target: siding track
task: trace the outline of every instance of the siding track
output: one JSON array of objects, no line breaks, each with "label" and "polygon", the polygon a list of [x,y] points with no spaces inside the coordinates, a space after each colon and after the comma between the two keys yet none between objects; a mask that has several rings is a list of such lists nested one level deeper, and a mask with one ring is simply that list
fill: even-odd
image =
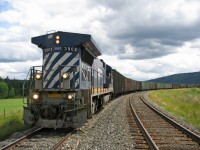
[{"label": "siding track", "polygon": [[[135,122],[140,129],[139,133],[143,134],[145,138],[144,137],[143,143],[148,143],[150,149],[196,149],[194,150],[200,149],[200,137],[169,118],[162,113],[155,109],[148,103],[146,102],[141,94],[135,94],[129,97],[129,106],[132,110],[131,111],[133,114]],[[135,130],[136,128],[132,129]],[[135,138],[134,135],[133,138]],[[141,149],[143,149],[142,146]]]}]

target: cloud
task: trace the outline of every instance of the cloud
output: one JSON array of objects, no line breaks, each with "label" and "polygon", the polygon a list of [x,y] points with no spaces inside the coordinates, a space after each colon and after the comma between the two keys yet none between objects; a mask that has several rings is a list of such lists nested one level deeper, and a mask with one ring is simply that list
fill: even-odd
[{"label": "cloud", "polygon": [[4,78],[8,76],[11,79],[15,78],[16,79],[25,79],[27,76],[29,70],[31,66],[41,66],[42,60],[40,59],[41,60],[33,61],[26,61],[26,63],[22,62],[8,62],[10,63],[4,62],[0,62],[0,77],[4,77]]},{"label": "cloud", "polygon": [[165,56],[176,52],[176,51],[172,46],[164,45],[160,44],[160,43],[153,40],[143,40],[142,42],[138,42],[137,44],[133,46],[129,44],[124,46],[124,53],[119,54],[118,57],[120,59],[135,59],[135,60],[150,59]]},{"label": "cloud", "polygon": [[[193,40],[199,38],[200,34],[199,32],[200,20],[200,3],[195,0],[189,2],[181,0],[175,1],[163,1],[165,0],[157,1],[154,0],[150,1],[146,0],[140,1],[134,0],[136,1],[126,1],[122,5],[118,0],[116,4],[108,2],[103,1],[102,5],[107,8],[113,10],[112,17],[109,17],[109,21],[105,20],[104,23],[107,31],[109,31],[108,37],[116,40],[123,41],[123,45],[131,45],[135,48],[136,53],[132,59],[149,59],[167,55],[176,52],[176,48],[180,46],[184,45],[185,42]],[[125,55],[122,57],[120,53],[123,48],[119,46],[117,50],[119,54],[119,58],[124,59],[130,59],[130,56],[125,57]],[[125,48],[123,52],[127,52]],[[108,50],[107,53],[111,53]]]},{"label": "cloud", "polygon": [[[13,66],[14,63],[21,64],[21,68],[28,68],[29,62],[41,62],[42,52],[39,48],[30,43],[31,37],[45,34],[51,30],[91,34],[98,45],[102,49],[103,57],[112,67],[117,69],[129,77],[141,80],[149,79],[171,73],[175,73],[187,71],[194,71],[200,68],[196,65],[200,55],[199,51],[200,31],[199,33],[200,19],[200,4],[199,0],[168,0],[116,0],[103,1],[93,0],[56,0],[50,0],[46,1],[38,0],[31,1],[27,0],[14,1],[10,0],[4,0],[0,2],[0,71],[4,72],[4,76],[12,74],[8,71],[14,67],[19,68],[18,66]],[[24,79],[24,74],[15,70],[16,75]],[[5,68],[2,64],[6,65],[10,68]],[[23,67],[27,62],[27,66]],[[127,63],[127,67],[123,66]],[[192,59],[189,62],[188,58]]]},{"label": "cloud", "polygon": [[3,62],[25,62],[30,60],[31,61],[38,60],[42,58],[42,50],[37,49],[29,43],[23,42],[5,42],[7,43],[2,42],[4,43],[0,43],[0,54],[1,52],[0,59],[0,63]]}]

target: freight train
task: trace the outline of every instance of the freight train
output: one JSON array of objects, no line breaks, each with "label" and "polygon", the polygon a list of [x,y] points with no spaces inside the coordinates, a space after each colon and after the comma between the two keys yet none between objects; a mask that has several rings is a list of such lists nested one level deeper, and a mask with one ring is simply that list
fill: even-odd
[{"label": "freight train", "polygon": [[32,38],[31,42],[39,47],[43,53],[43,64],[40,66],[34,66],[30,68],[24,88],[28,89],[26,94],[27,96],[27,106],[24,106],[24,114],[23,116],[25,124],[49,128],[66,128],[70,127],[77,128],[83,125],[87,119],[92,117],[92,115],[100,109],[114,97],[124,94],[138,91],[162,89],[184,88],[193,87],[200,87],[200,85],[172,84],[167,84],[144,82],[136,81],[125,77],[102,60],[97,58],[97,57],[101,55],[101,51],[95,42],[91,35],[65,32],[57,31],[59,32],[50,33]]}]

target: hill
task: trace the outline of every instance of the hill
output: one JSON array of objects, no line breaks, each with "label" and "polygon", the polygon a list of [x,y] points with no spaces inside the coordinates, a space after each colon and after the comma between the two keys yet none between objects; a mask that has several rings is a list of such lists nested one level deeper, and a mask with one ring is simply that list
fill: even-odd
[{"label": "hill", "polygon": [[164,83],[171,83],[186,84],[200,84],[200,72],[194,72],[190,73],[186,73],[176,74],[172,75],[159,78],[148,80],[149,82]]}]

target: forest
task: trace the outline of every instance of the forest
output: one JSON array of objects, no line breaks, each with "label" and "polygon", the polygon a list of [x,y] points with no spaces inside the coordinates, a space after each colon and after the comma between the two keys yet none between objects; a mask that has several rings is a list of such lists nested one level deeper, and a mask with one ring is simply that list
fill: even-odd
[{"label": "forest", "polygon": [[8,77],[4,79],[0,77],[0,99],[11,98],[18,97],[22,97],[23,95],[23,88],[24,80],[9,79],[9,77]]}]

